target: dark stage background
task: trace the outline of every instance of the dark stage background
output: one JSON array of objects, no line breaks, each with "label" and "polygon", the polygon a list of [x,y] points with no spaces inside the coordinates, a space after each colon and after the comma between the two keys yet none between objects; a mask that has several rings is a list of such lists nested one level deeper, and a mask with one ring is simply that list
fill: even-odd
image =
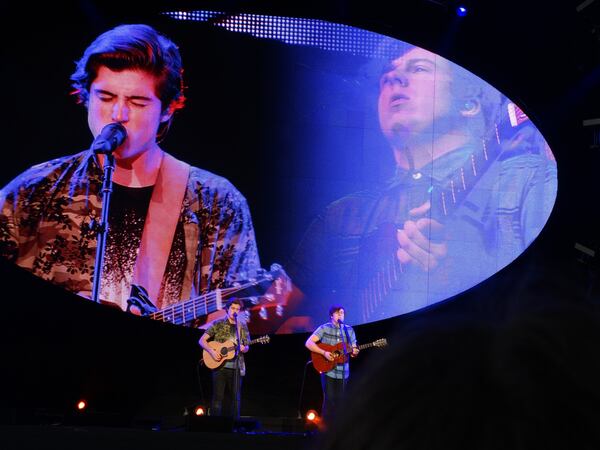
[{"label": "dark stage background", "polygon": [[[394,335],[406,326],[426,326],[435,316],[469,313],[491,321],[503,320],[518,309],[542,305],[552,296],[596,302],[597,259],[574,249],[576,243],[598,251],[598,127],[584,127],[582,121],[600,117],[600,21],[598,0],[577,13],[579,1],[545,2],[508,0],[472,3],[470,15],[457,20],[449,1],[408,1],[400,2],[392,10],[388,2],[330,2],[314,7],[311,2],[169,2],[168,9],[187,8],[238,11],[317,18],[356,26],[387,35],[427,48],[476,73],[523,107],[545,137],[558,161],[559,187],[555,208],[544,231],[525,253],[498,274],[457,297],[431,309],[355,328],[362,343],[385,337],[394,346]],[[180,44],[190,84],[188,106],[176,120],[163,148],[194,164],[225,176],[244,193],[250,203],[263,265],[283,261],[294,243],[289,237],[305,228],[309,216],[301,218],[297,229],[282,233],[280,215],[287,211],[269,180],[287,156],[281,142],[282,131],[274,128],[273,86],[283,93],[285,71],[262,73],[261,54],[238,52],[234,71],[218,72],[219,66],[232,67],[218,47],[231,48],[231,35],[223,31],[221,45],[190,45],[203,34],[198,24],[173,21],[160,15],[157,6],[134,7],[111,1],[95,2],[80,1],[40,7],[13,2],[2,14],[1,78],[3,105],[1,114],[2,158],[0,180],[2,185],[33,164],[86,148],[91,143],[85,113],[68,95],[72,62],[97,33],[120,23],[144,22],[153,24]],[[2,263],[4,291],[0,326],[2,418],[9,423],[66,410],[80,397],[88,398],[92,409],[133,419],[181,417],[185,407],[209,398],[209,371],[196,365],[201,354],[196,344],[200,331],[153,322],[85,302]],[[303,374],[309,356],[303,344],[307,334],[274,335],[269,345],[254,347],[248,357],[248,375],[244,381],[242,415],[294,417],[321,402],[317,375],[311,367]],[[368,376],[369,362],[380,350],[372,350],[353,362],[355,376]]]}]

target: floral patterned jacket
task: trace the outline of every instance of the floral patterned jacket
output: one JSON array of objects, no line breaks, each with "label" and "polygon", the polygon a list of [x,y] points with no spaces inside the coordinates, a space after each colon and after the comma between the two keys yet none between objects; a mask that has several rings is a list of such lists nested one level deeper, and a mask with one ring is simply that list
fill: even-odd
[{"label": "floral patterned jacket", "polygon": [[[74,155],[63,157],[34,166],[22,173],[0,191],[0,255],[42,278],[73,292],[91,292],[96,250],[96,234],[89,229],[93,219],[100,216],[101,208],[100,192],[103,174],[94,154],[89,150]],[[179,220],[184,229],[186,261],[182,288],[170,291],[179,292],[179,296],[161,299],[160,306],[164,307],[199,294],[222,287],[241,273],[251,273],[260,267],[259,259],[251,217],[245,198],[227,179],[192,166]]]}]

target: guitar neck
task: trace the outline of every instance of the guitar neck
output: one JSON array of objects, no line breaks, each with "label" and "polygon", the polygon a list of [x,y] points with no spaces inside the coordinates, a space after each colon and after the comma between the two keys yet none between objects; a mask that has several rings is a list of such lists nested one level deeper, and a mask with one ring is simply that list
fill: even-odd
[{"label": "guitar neck", "polygon": [[517,131],[530,121],[528,117],[515,103],[509,102],[502,107],[492,130],[483,138],[480,149],[473,152],[463,166],[458,168],[445,186],[433,189],[431,193],[431,206],[433,217],[440,221],[451,215],[462,203],[470,192],[493,162],[498,159],[503,150],[502,142],[508,141]]},{"label": "guitar neck", "polygon": [[361,350],[373,347],[375,346],[375,342],[370,342],[372,343],[363,344],[358,346],[358,349]]},{"label": "guitar neck", "polygon": [[286,286],[284,279],[289,279],[280,265],[272,263],[270,271],[266,272],[262,269],[256,278],[241,282],[233,287],[215,290],[203,295],[171,305],[159,311],[149,313],[147,316],[155,320],[172,323],[178,325],[185,325],[200,317],[206,316],[223,308],[225,300],[231,297],[252,297],[251,305],[274,304],[279,304],[280,300],[275,300],[273,293],[265,295],[269,288],[274,286],[275,295],[281,295],[290,291],[292,287]]},{"label": "guitar neck", "polygon": [[[341,352],[344,348],[342,343],[340,343],[333,345],[329,345],[321,343],[316,344],[321,348],[328,351],[332,351],[338,348]],[[370,343],[364,344],[358,346],[356,347],[360,350],[367,349],[367,348],[374,347],[377,341],[375,341]],[[347,351],[350,352],[352,347],[349,344],[347,347]]]},{"label": "guitar neck", "polygon": [[499,156],[501,152],[501,147],[492,140],[487,141],[482,141],[481,149],[472,153],[461,167],[458,168],[445,186],[438,187],[434,187],[431,193],[431,203],[432,217],[442,222],[451,215],[460,206],[488,168]]},{"label": "guitar neck", "polygon": [[[249,346],[260,342],[264,342],[264,338],[259,338],[257,339],[252,340],[245,345]],[[235,350],[237,346],[235,345],[227,347],[226,348],[227,352]]]},{"label": "guitar neck", "polygon": [[153,313],[149,314],[149,317],[155,320],[172,323],[178,325],[182,325],[189,322],[217,311],[223,308],[223,300],[224,300],[248,286],[241,286],[234,288],[219,289],[186,301],[180,302]]}]

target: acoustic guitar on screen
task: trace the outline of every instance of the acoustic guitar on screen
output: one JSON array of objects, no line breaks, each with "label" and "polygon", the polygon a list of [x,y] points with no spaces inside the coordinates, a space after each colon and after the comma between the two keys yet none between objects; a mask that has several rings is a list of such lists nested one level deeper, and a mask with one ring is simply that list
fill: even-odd
[{"label": "acoustic guitar on screen", "polygon": [[[351,353],[351,347],[348,346],[349,353],[344,351],[343,343],[339,343],[334,345],[325,344],[318,341],[317,346],[326,351],[330,352],[333,356],[334,360],[330,361],[320,354],[315,352],[311,352],[312,363],[314,368],[320,373],[328,372],[334,368],[337,364],[341,364],[347,361],[348,357]],[[381,348],[387,346],[387,340],[383,338],[367,344],[359,345],[357,349],[361,350],[369,348]]]},{"label": "acoustic guitar on screen", "polygon": [[[212,349],[222,356],[220,362],[214,359],[207,350],[203,350],[203,357],[202,361],[209,369],[215,369],[221,366],[225,361],[233,359],[236,354],[236,344],[232,341],[229,340],[224,342],[209,341],[208,344]],[[247,345],[251,345],[259,343],[262,344],[266,344],[270,342],[270,337],[266,335],[250,341]]]}]

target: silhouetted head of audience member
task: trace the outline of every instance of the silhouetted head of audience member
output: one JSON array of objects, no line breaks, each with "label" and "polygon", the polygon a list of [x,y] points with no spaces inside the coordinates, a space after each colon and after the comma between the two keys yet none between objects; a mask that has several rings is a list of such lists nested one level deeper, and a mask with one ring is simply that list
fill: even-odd
[{"label": "silhouetted head of audience member", "polygon": [[369,371],[360,374],[334,424],[322,438],[319,448],[330,450],[380,449],[443,450],[534,449],[594,449],[600,446],[600,317],[598,305],[571,300],[550,301],[547,307],[528,309],[501,323],[483,323],[481,319],[450,316],[419,320],[390,340],[391,347],[376,360]]}]

